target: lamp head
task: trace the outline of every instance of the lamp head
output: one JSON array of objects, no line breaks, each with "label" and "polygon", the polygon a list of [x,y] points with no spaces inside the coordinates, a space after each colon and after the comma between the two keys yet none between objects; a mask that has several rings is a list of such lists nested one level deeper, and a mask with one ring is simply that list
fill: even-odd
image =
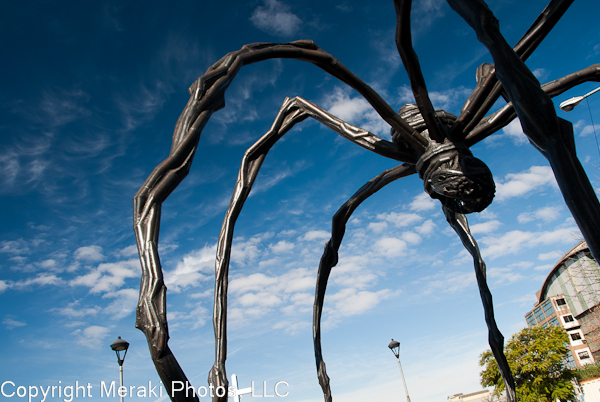
[{"label": "lamp head", "polygon": [[[117,340],[110,345],[111,349],[116,353],[119,365],[122,366],[129,346],[129,343],[124,340],[122,340],[120,336],[119,336]],[[121,352],[123,352],[122,356],[121,357]]]},{"label": "lamp head", "polygon": [[399,358],[399,354],[400,344],[399,342],[392,339],[389,345],[388,346],[393,353],[397,358]]}]

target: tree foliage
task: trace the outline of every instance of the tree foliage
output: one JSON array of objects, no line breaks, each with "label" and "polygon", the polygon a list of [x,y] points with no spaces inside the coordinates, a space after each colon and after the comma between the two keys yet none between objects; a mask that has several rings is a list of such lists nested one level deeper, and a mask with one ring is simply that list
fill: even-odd
[{"label": "tree foliage", "polygon": [[[568,337],[564,329],[558,326],[551,325],[546,328],[538,327],[524,329],[513,335],[504,348],[504,352],[514,377],[516,385],[517,399],[521,402],[546,402],[571,400],[575,398],[574,389],[571,381],[576,373],[565,366],[566,358],[569,352],[568,343]],[[479,364],[485,368],[480,374],[482,387],[495,387],[494,394],[498,396],[505,388],[497,363],[489,349],[481,354]]]}]

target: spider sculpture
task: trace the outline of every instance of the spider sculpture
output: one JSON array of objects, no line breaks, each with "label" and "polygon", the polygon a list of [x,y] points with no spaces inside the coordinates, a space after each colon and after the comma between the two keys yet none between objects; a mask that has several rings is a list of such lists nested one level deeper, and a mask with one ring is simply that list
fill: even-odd
[{"label": "spider sculpture", "polygon": [[[343,121],[302,98],[286,98],[270,130],[247,150],[242,160],[237,181],[219,236],[216,259],[216,277],[213,320],[216,343],[216,357],[208,382],[216,387],[228,385],[225,370],[228,272],[234,225],[268,151],[292,127],[308,117],[315,119],[350,141],[368,150],[402,163],[396,167],[383,172],[367,183],[343,205],[333,218],[331,239],[326,245],[318,270],[313,315],[313,336],[318,377],[327,402],[332,400],[320,342],[320,322],[328,276],[336,263],[346,224],[354,210],[367,198],[394,180],[417,173],[424,183],[424,189],[432,198],[440,200],[447,220],[472,256],[489,332],[489,342],[505,382],[509,402],[516,401],[514,381],[503,353],[503,338],[495,323],[491,294],[486,283],[486,269],[475,240],[471,235],[465,214],[485,209],[493,199],[495,188],[491,173],[485,164],[471,154],[469,147],[503,127],[518,116],[529,140],[549,161],[565,199],[594,256],[600,261],[600,205],[575,153],[572,124],[557,117],[551,98],[583,82],[600,80],[600,65],[595,65],[544,85],[540,84],[524,63],[568,8],[574,0],[552,0],[516,45],[512,49],[500,33],[497,21],[483,0],[448,0],[449,4],[475,31],[492,56],[495,64],[485,64],[477,69],[477,84],[458,117],[433,109],[417,57],[412,47],[410,20],[411,0],[394,0],[397,19],[396,41],[398,50],[408,74],[416,105],[404,105],[398,114],[372,89],[337,60],[312,42],[305,40],[282,44],[254,43],[228,54],[208,69],[189,89],[191,96],[175,127],[170,155],[157,166],[134,197],[134,227],[142,268],[142,275],[136,325],[146,335],[154,364],[173,401],[198,400],[180,393],[172,394],[172,381],[188,381],[169,348],[166,312],[166,292],[158,252],[161,204],[189,172],[202,130],[213,113],[225,106],[224,93],[242,66],[272,58],[289,58],[310,62],[358,91],[392,128],[392,143]],[[508,104],[488,117],[484,116],[500,96],[507,98]],[[226,396],[214,396],[215,401],[226,402]]]}]

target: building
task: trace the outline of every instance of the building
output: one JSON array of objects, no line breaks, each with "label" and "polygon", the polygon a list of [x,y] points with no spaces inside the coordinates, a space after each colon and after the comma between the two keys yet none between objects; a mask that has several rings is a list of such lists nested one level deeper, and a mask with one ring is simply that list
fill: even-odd
[{"label": "building", "polygon": [[592,256],[586,243],[582,241],[562,257],[549,273],[540,290],[536,294],[537,301],[534,305],[535,308],[526,314],[525,318],[529,327],[553,325],[560,325],[565,328],[569,336],[571,354],[567,365],[573,368],[600,360],[600,268]]},{"label": "building", "polygon": [[448,396],[447,399],[448,402],[502,402],[507,401],[504,392],[500,398],[498,398],[493,396],[493,389],[486,389],[468,394],[459,393],[452,396]]}]

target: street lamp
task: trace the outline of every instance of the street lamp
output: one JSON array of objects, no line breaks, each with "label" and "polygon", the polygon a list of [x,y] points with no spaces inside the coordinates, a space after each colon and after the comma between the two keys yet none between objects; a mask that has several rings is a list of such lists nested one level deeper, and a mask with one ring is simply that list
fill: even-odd
[{"label": "street lamp", "polygon": [[[115,352],[118,360],[120,375],[120,387],[123,387],[123,364],[129,345],[129,343],[124,340],[119,336],[117,340],[110,345],[111,349]],[[123,402],[124,398],[120,393],[120,401]],[[123,353],[121,357],[121,352]]]},{"label": "street lamp", "polygon": [[[566,112],[573,110],[573,108],[579,104],[582,100],[599,91],[600,87],[599,87],[584,95],[571,98],[561,103],[559,106],[560,109]],[[594,124],[590,106],[588,99],[587,103],[588,105],[588,109],[590,116],[590,118],[595,137],[598,150],[600,157],[600,147]]]},{"label": "street lamp", "polygon": [[392,339],[389,345],[388,346],[395,356],[397,358],[404,386],[407,399],[407,402],[410,402],[410,398],[408,392],[406,384],[401,365],[399,357],[400,346],[399,342]]},{"label": "street lamp", "polygon": [[592,91],[582,96],[574,97],[562,102],[559,106],[562,111],[568,112],[572,110],[576,106],[584,99],[600,90],[600,86]]}]

